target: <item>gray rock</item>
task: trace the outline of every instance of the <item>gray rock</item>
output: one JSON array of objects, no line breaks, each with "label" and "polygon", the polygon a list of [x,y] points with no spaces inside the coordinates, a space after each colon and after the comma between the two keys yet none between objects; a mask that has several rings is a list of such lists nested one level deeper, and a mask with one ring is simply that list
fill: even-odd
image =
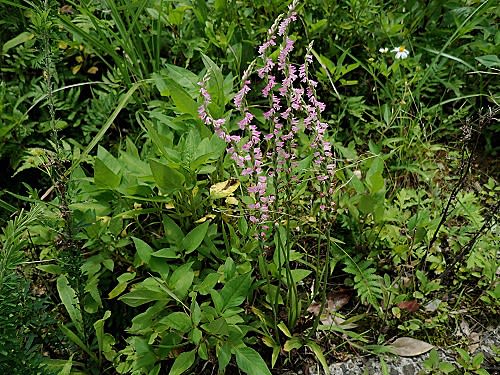
[{"label": "gray rock", "polygon": [[[362,357],[354,358],[344,362],[334,363],[329,366],[329,375],[383,375],[388,373],[390,375],[411,375],[428,374],[424,371],[423,362],[429,357],[429,353],[414,357],[401,357],[390,355]],[[471,355],[472,356],[480,352],[484,354],[485,359],[494,358],[493,346],[500,347],[500,327],[488,327],[478,336],[481,338],[476,349]],[[438,353],[441,361],[445,361],[454,364],[457,368],[461,367],[455,361],[457,354],[453,349],[447,349],[437,348]],[[323,375],[323,371],[319,367],[310,369],[310,375]],[[387,372],[383,372],[382,365],[382,359],[386,366]],[[489,374],[496,374],[496,368]]]}]

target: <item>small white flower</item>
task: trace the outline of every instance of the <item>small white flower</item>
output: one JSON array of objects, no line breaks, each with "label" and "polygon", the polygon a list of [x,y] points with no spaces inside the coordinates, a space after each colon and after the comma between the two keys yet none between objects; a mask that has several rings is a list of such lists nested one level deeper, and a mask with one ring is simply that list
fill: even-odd
[{"label": "small white flower", "polygon": [[409,53],[409,51],[405,49],[404,45],[396,48],[390,51],[396,53],[395,58],[398,59],[405,59],[408,57]]},{"label": "small white flower", "polygon": [[388,52],[390,50],[387,48],[381,48],[380,47],[379,52],[384,54]]}]

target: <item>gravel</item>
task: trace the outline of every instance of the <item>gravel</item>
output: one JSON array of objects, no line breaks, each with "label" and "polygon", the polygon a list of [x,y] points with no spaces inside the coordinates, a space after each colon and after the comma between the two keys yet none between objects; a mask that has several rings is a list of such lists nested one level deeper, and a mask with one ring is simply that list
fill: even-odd
[{"label": "gravel", "polygon": [[[411,375],[430,374],[433,372],[426,372],[423,367],[423,363],[429,356],[429,352],[415,357],[399,357],[392,355],[384,355],[379,357],[373,356],[354,358],[344,362],[332,363],[329,367],[329,375]],[[500,364],[494,360],[499,355],[494,353],[493,346],[500,347],[500,326],[498,327],[489,327],[479,334],[473,332],[466,336],[464,335],[464,339],[469,339],[469,351],[472,357],[479,353],[483,353],[485,358],[483,362],[484,368],[492,375],[500,374]],[[458,368],[460,368],[456,361],[456,351],[450,349],[436,348],[441,361],[450,362]],[[318,368],[310,368],[310,375],[323,375],[323,372]],[[384,372],[382,367],[384,362],[386,367]]]}]

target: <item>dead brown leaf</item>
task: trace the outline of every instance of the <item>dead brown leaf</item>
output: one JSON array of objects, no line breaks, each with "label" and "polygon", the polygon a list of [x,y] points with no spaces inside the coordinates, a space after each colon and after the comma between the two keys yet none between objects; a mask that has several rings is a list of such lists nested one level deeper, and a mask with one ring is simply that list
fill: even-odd
[{"label": "dead brown leaf", "polygon": [[411,300],[409,301],[404,301],[397,304],[397,305],[401,310],[405,310],[409,312],[415,312],[419,309],[420,305],[416,300]]},{"label": "dead brown leaf", "polygon": [[426,342],[408,337],[401,337],[397,339],[392,343],[388,346],[394,354],[405,357],[409,357],[416,356],[423,354],[431,350],[434,346]]},{"label": "dead brown leaf", "polygon": [[[352,323],[345,324],[345,319],[335,314],[336,312],[349,302],[353,291],[346,289],[340,289],[337,291],[333,291],[328,295],[326,303],[324,307],[320,318],[320,322],[324,325],[342,325],[346,329],[356,328],[356,325]],[[316,316],[318,316],[320,312],[321,308],[321,303],[314,302],[307,308],[307,312],[311,313]]]}]

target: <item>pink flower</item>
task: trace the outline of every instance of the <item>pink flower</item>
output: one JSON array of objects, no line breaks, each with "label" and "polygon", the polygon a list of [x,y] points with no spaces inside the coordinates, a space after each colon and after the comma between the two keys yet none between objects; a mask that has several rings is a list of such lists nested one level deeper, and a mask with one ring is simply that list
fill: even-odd
[{"label": "pink flower", "polygon": [[245,127],[249,125],[254,117],[250,112],[245,112],[245,115],[243,119],[238,122],[240,129],[245,129]]},{"label": "pink flower", "polygon": [[273,35],[272,37],[260,46],[258,50],[259,53],[262,57],[269,47],[274,46],[276,45],[275,38],[276,40],[276,36]]},{"label": "pink flower", "polygon": [[268,78],[268,82],[267,84],[262,91],[262,93],[266,98],[269,94],[269,93],[276,84],[275,78],[273,75],[269,75]]},{"label": "pink flower", "polygon": [[278,34],[279,36],[283,36],[291,22],[296,20],[296,13],[294,12],[292,12],[289,16],[284,19],[283,20],[280,24],[278,30]]},{"label": "pink flower", "polygon": [[246,80],[248,81],[245,81],[243,86],[234,98],[234,104],[237,109],[241,110],[242,106],[242,103],[244,98],[249,91],[251,91],[250,87],[248,86],[250,83],[250,81]]}]

